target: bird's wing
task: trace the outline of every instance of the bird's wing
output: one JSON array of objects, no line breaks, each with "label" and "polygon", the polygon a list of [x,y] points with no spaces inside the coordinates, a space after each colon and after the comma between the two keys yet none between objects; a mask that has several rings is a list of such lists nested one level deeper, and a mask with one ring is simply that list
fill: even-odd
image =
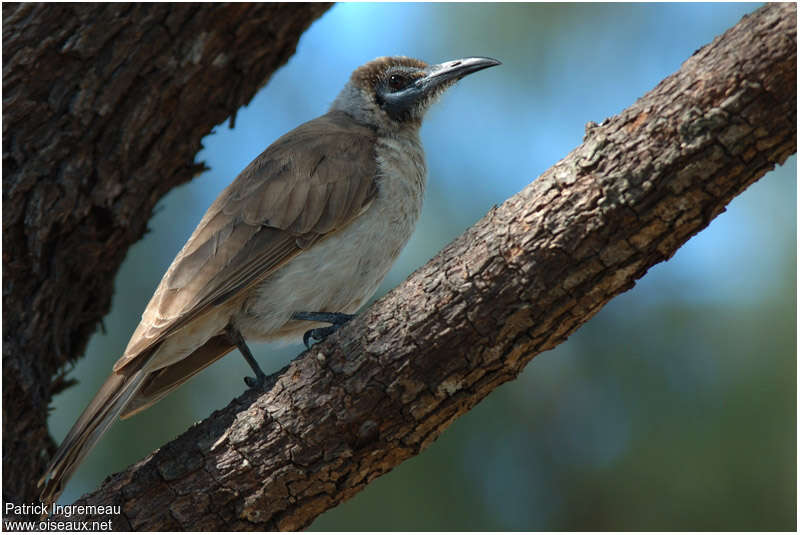
[{"label": "bird's wing", "polygon": [[377,192],[376,178],[377,166],[374,154],[375,132],[356,123],[344,113],[332,112],[300,126],[277,140],[249,165],[220,195],[206,213],[188,241],[171,264],[145,310],[124,354],[114,366],[114,371],[119,371],[143,352],[216,305],[227,302],[260,281],[322,237],[344,227],[365,210]]}]

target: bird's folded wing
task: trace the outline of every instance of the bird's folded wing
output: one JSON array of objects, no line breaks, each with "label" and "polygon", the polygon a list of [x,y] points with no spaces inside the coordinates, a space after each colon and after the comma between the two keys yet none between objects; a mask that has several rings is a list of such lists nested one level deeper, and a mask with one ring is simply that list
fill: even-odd
[{"label": "bird's folded wing", "polygon": [[145,310],[124,354],[114,366],[115,371],[122,369],[140,354],[214,306],[226,302],[260,281],[319,239],[344,227],[365,210],[377,192],[374,147],[375,132],[358,124],[342,112],[332,112],[305,124],[283,136],[256,158],[214,202],[167,271]]}]

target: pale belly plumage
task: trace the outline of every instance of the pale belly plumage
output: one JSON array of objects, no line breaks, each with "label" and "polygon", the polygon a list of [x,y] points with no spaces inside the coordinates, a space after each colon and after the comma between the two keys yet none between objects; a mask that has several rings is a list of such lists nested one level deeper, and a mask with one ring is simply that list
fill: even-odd
[{"label": "pale belly plumage", "polygon": [[418,139],[393,139],[380,140],[377,151],[379,166],[378,193],[365,212],[346,227],[316,243],[308,250],[304,251],[257,286],[244,301],[239,312],[234,314],[232,321],[246,339],[267,341],[288,338],[300,339],[305,331],[322,324],[289,320],[292,312],[331,312],[354,313],[372,296],[412,234],[421,211],[425,182],[424,156]]}]

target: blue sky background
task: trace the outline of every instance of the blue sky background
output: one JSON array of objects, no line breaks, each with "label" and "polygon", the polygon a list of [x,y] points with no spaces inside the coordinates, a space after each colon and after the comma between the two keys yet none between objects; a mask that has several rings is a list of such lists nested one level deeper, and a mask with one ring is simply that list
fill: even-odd
[{"label": "blue sky background", "polygon": [[[796,157],[744,192],[707,228],[607,307],[561,346],[534,359],[517,381],[500,388],[420,455],[377,481],[351,501],[319,518],[313,529],[485,530],[652,529],[795,529],[796,228]],[[212,169],[166,196],[149,225],[153,231],[131,249],[118,277],[113,309],[73,374],[82,382],[57,398],[50,422],[53,435],[60,441],[120,355],[160,277],[218,192],[274,139],[299,124],[325,112],[355,67],[380,55],[410,55],[433,63],[473,55],[499,58],[504,65],[468,77],[451,89],[429,114],[421,133],[428,157],[429,187],[419,228],[377,295],[388,291],[496,204],[511,196],[581,143],[585,124],[619,113],[758,4],[338,4],[304,34],[294,56],[238,115],[234,131],[220,124],[197,157]],[[242,393],[246,363],[234,352],[151,410],[113,427],[74,478],[61,499],[66,503],[95,488],[105,476],[126,467]],[[301,348],[258,345],[255,353],[268,373],[289,361]]]}]

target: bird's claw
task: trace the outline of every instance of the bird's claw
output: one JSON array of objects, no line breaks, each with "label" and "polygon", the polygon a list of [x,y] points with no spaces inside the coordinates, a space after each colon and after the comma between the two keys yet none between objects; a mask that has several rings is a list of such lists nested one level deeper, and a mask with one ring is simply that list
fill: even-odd
[{"label": "bird's claw", "polygon": [[339,328],[342,324],[337,324],[326,327],[311,329],[305,332],[303,336],[303,342],[306,348],[310,349],[313,344],[308,342],[313,339],[314,343],[320,342]]},{"label": "bird's claw", "polygon": [[330,323],[330,326],[311,329],[305,332],[303,336],[303,342],[306,348],[310,349],[312,344],[322,341],[344,324],[348,322],[356,316],[352,314],[321,312],[294,312],[291,319],[303,321],[310,321]]},{"label": "bird's claw", "polygon": [[267,376],[263,373],[254,377],[252,376],[245,376],[244,381],[248,388],[258,390],[263,390],[267,382]]}]

